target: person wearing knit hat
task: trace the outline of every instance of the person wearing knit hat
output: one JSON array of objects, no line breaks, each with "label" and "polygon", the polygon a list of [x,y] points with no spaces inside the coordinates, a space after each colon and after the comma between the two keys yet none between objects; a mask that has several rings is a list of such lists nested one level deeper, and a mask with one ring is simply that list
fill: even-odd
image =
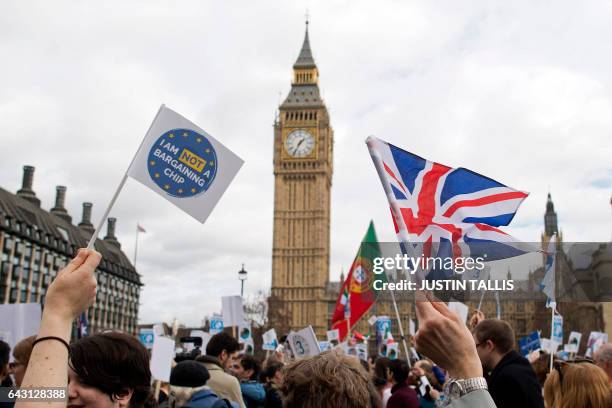
[{"label": "person wearing knit hat", "polygon": [[180,362],[172,369],[170,377],[170,393],[168,403],[168,408],[238,408],[238,405],[227,400],[221,399],[215,394],[211,390],[206,384],[210,377],[208,370],[203,364],[190,360]]}]

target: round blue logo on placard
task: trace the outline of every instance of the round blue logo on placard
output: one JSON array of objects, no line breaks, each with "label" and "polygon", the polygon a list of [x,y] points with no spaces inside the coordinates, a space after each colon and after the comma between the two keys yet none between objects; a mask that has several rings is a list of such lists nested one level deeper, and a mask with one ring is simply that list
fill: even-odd
[{"label": "round blue logo on placard", "polygon": [[215,177],[217,168],[216,153],[210,141],[204,136],[190,129],[172,129],[161,135],[149,151],[147,167],[150,177],[160,188],[173,197],[182,198],[192,197],[208,190]]}]

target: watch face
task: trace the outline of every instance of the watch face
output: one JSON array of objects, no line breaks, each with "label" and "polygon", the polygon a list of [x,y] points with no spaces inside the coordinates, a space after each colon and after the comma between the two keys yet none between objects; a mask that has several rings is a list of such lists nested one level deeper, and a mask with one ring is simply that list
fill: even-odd
[{"label": "watch face", "polygon": [[302,129],[297,129],[288,134],[285,143],[285,148],[288,154],[296,158],[301,158],[308,157],[313,150],[315,145],[315,141],[313,135],[307,131]]}]

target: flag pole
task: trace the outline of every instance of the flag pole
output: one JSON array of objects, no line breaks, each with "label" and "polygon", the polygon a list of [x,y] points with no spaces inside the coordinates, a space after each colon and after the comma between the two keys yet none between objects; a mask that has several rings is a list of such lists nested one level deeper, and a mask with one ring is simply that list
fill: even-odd
[{"label": "flag pole", "polygon": [[400,331],[400,335],[408,364],[408,367],[411,368],[410,355],[408,352],[408,350],[406,342],[402,324],[395,297],[394,292],[393,290],[390,290],[391,295],[397,321],[398,321],[398,326]]},{"label": "flag pole", "polygon": [[95,241],[109,214],[111,209],[115,202],[127,179],[127,171],[123,176],[120,183],[103,215],[87,246],[87,249],[93,249]]},{"label": "flag pole", "polygon": [[[552,343],[553,332],[554,328],[554,319],[555,307],[551,307],[551,332],[550,337]],[[553,368],[553,364],[554,354],[551,349],[550,355],[549,372],[551,372]]]},{"label": "flag pole", "polygon": [[94,249],[94,244],[107,217],[126,181],[128,176],[128,173],[138,153],[142,147],[144,143],[146,138],[157,119],[162,110],[163,110],[166,105],[162,104],[150,125],[141,142],[139,147],[134,154],[129,166],[124,174],[122,179],[110,202],[101,219],[88,244],[86,249]]},{"label": "flag pole", "polygon": [[345,319],[347,326],[347,330],[346,341],[349,341],[351,329],[350,320],[350,316],[346,318]]},{"label": "flag pole", "polygon": [[136,234],[135,245],[134,256],[134,260],[133,265],[136,270],[137,255],[138,251],[138,247],[139,229],[140,231],[138,222],[137,220]]},{"label": "flag pole", "polygon": [[482,303],[484,298],[485,292],[485,290],[482,290],[480,300],[478,304],[477,310],[482,311],[481,306],[482,308]]},{"label": "flag pole", "polygon": [[[380,158],[373,146],[374,138],[370,136],[366,139],[366,143],[384,190],[389,204],[391,208],[392,214],[395,220],[401,220],[401,213],[395,200],[393,193],[385,179],[383,166]],[[403,329],[394,293],[394,291],[390,291],[399,328],[404,350],[407,358],[408,366],[411,367],[410,358],[405,340]],[[400,246],[402,252],[406,252],[408,247],[412,253],[414,259],[414,249],[408,241],[408,245],[404,245],[403,239],[400,239]],[[416,272],[417,286],[420,279],[420,275]]]}]

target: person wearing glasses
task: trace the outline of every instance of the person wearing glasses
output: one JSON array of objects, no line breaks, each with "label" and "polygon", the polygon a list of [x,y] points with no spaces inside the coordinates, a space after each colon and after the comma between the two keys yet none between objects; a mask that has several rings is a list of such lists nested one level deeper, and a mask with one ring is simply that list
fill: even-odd
[{"label": "person wearing glasses", "polygon": [[544,399],[547,407],[552,408],[562,408],[566,407],[579,408],[587,408],[612,407],[612,386],[603,370],[594,364],[589,360],[576,360],[571,362],[559,361],[555,361],[553,365],[553,369],[546,379],[544,386]]},{"label": "person wearing glasses", "polygon": [[517,407],[530,408],[544,408],[541,386],[531,365],[527,359],[518,354],[515,350],[514,333],[510,325],[505,321],[497,319],[484,319],[472,329],[477,351],[485,373],[489,391],[498,408],[513,408]]}]

